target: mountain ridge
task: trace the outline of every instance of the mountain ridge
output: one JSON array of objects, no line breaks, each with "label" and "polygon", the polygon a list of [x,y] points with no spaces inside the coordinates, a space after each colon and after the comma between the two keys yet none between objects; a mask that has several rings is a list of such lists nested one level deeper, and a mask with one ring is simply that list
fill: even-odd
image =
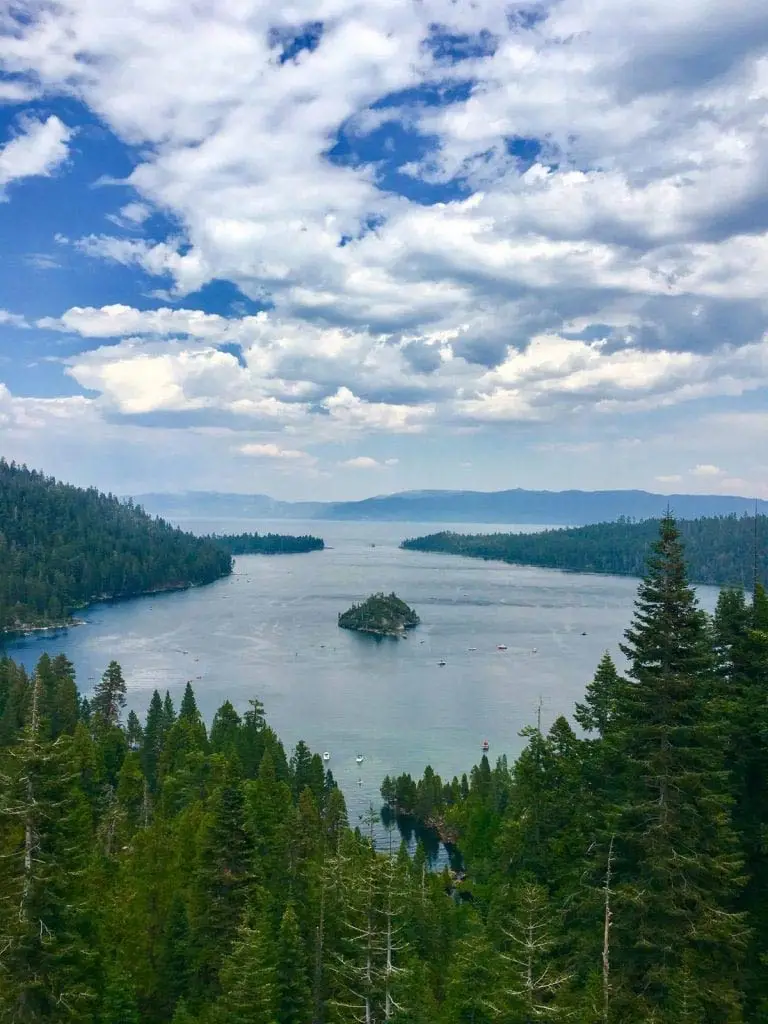
[{"label": "mountain ridge", "polygon": [[152,513],[174,518],[236,518],[350,520],[558,525],[582,525],[613,520],[622,516],[641,519],[658,517],[668,506],[678,518],[739,514],[768,513],[768,501],[736,495],[699,494],[661,494],[638,489],[593,491],[570,489],[559,491],[515,488],[496,491],[450,490],[419,490],[398,492],[352,501],[285,501],[265,495],[207,491],[193,491],[173,494],[157,492],[135,495],[133,499]]}]

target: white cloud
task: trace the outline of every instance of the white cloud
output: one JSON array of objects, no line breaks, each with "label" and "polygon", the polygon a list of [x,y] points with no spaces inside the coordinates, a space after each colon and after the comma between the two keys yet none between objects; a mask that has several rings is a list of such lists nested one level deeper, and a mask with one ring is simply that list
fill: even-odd
[{"label": "white cloud", "polygon": [[[475,3],[307,0],[279,11],[259,3],[128,5],[118,23],[97,0],[65,0],[46,10],[21,0],[22,19],[4,47],[5,64],[17,81],[76,96],[135,150],[138,163],[128,182],[136,195],[110,219],[127,232],[144,227],[151,210],[162,210],[177,227],[166,237],[89,235],[74,242],[87,255],[147,271],[174,301],[217,279],[232,282],[253,300],[269,300],[270,314],[227,318],[188,308],[74,307],[37,325],[120,342],[72,357],[67,370],[111,415],[200,417],[250,430],[363,445],[368,434],[560,429],[551,457],[573,444],[570,426],[600,433],[612,417],[684,408],[718,396],[724,407],[768,386],[768,307],[764,284],[768,270],[767,20],[761,0],[645,0],[640,6],[579,0],[540,5],[547,17],[528,29],[508,22],[506,7],[490,0]],[[453,64],[436,60],[425,41],[436,23],[455,33],[488,31],[498,41],[494,53]],[[399,194],[382,138],[391,122],[397,132],[421,133],[409,153],[410,198]],[[325,22],[321,44],[282,65],[269,41],[311,19]],[[344,167],[328,157],[342,126],[352,144],[368,135],[372,161]],[[422,88],[456,88],[459,99],[439,106],[426,101]],[[531,165],[526,171],[514,152],[513,140],[527,140]],[[737,472],[728,454],[703,450],[686,459],[714,457]],[[447,185],[439,203],[429,189]]]},{"label": "white cloud", "polygon": [[723,470],[717,466],[712,464],[697,464],[691,471],[691,475],[698,477],[715,477],[723,475]]},{"label": "white cloud", "polygon": [[22,122],[20,132],[0,149],[0,198],[2,198],[4,186],[14,181],[33,176],[48,176],[62,164],[68,155],[68,143],[73,133],[57,116],[53,115],[42,121],[30,118]]},{"label": "white cloud", "polygon": [[368,456],[356,456],[340,462],[341,466],[347,468],[368,470],[369,469],[380,469],[397,465],[399,461],[398,459],[389,459],[381,461]]},{"label": "white cloud", "polygon": [[25,318],[21,315],[12,313],[4,309],[0,309],[0,325],[5,325],[22,328],[29,326]]},{"label": "white cloud", "polygon": [[309,465],[315,464],[318,460],[303,450],[280,448],[277,444],[271,443],[249,443],[238,447],[240,453],[250,457],[274,460],[285,460],[291,462],[299,462]]},{"label": "white cloud", "polygon": [[683,478],[680,474],[670,474],[668,475],[659,475],[654,478],[658,483],[665,484],[677,484],[682,482]]},{"label": "white cloud", "polygon": [[131,202],[121,207],[119,211],[115,214],[108,214],[107,219],[119,227],[128,228],[136,228],[141,226],[150,216],[152,212],[151,207],[145,203],[141,202]]}]

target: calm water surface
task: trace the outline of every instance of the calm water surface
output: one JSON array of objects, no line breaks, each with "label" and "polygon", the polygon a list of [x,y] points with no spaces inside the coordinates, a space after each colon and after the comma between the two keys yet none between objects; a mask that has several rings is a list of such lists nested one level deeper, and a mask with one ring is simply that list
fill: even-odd
[{"label": "calm water surface", "polygon": [[[630,618],[637,580],[616,577],[573,574],[398,549],[402,538],[451,527],[421,523],[212,521],[186,520],[179,524],[197,533],[251,530],[318,534],[326,538],[327,550],[306,555],[238,557],[233,575],[208,587],[92,607],[82,615],[87,624],[53,636],[26,638],[7,646],[12,656],[31,668],[42,652],[64,652],[75,665],[81,690],[89,690],[112,658],[121,662],[128,685],[129,704],[143,717],[153,689],[169,689],[177,704],[187,680],[191,681],[206,721],[227,697],[241,712],[253,696],[263,701],[269,721],[288,748],[303,738],[314,751],[331,751],[330,766],[349,800],[351,822],[372,801],[377,807],[382,776],[405,771],[420,775],[427,762],[445,778],[469,769],[479,759],[482,740],[489,739],[491,759],[503,753],[513,758],[523,746],[518,731],[535,720],[540,700],[545,728],[561,713],[570,714],[605,649],[620,659],[617,645]],[[394,591],[417,610],[423,622],[405,641],[378,640],[337,628],[337,613],[378,590]],[[712,609],[718,592],[713,588],[699,588],[703,606]],[[492,532],[496,527],[461,524],[461,532]],[[366,756],[361,767],[354,762],[358,750]]]}]

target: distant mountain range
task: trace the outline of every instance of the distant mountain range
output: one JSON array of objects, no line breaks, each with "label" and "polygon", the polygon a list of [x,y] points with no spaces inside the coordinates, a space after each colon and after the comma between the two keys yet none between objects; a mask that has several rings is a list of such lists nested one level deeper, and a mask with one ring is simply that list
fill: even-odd
[{"label": "distant mountain range", "polygon": [[[210,519],[360,520],[426,522],[560,525],[582,525],[615,520],[621,516],[643,519],[657,517],[669,506],[678,518],[754,513],[755,501],[747,497],[718,495],[656,494],[640,490],[592,491],[537,491],[518,489],[490,492],[443,490],[410,491],[345,502],[281,502],[268,496],[213,492],[149,493],[133,497],[151,513],[173,520],[193,518]],[[757,505],[759,514],[768,514],[768,501],[760,500]]]}]

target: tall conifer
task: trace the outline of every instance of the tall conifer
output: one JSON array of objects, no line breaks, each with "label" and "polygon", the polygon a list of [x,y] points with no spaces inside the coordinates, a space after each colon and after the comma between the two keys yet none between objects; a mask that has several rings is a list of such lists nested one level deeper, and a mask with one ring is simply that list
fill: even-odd
[{"label": "tall conifer", "polygon": [[741,861],[730,821],[730,802],[716,720],[708,713],[707,700],[713,690],[714,656],[708,624],[688,583],[679,534],[671,514],[664,516],[645,577],[639,587],[634,619],[621,649],[629,663],[629,686],[622,687],[608,741],[623,766],[613,794],[621,808],[616,823],[616,905],[614,917],[615,963],[636,1014],[661,1022],[678,1022],[696,999],[696,1019],[731,1023],[740,1019],[738,973],[744,924],[729,911],[741,884]]}]

